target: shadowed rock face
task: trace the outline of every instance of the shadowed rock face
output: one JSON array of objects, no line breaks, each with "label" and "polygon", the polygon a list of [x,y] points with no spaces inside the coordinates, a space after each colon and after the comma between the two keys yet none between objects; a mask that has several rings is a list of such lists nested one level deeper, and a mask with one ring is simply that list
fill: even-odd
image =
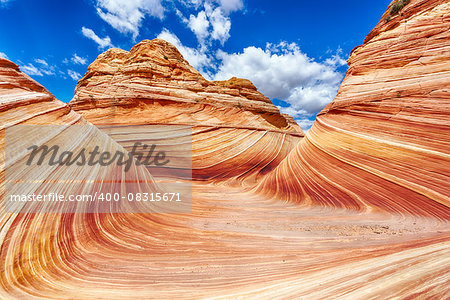
[{"label": "shadowed rock face", "polygon": [[[15,64],[0,58],[1,181],[0,195],[5,196],[5,174],[12,170],[13,180],[31,182],[21,192],[43,192],[64,175],[76,181],[95,184],[81,191],[80,186],[62,185],[61,189],[74,193],[115,191],[122,193],[138,190],[148,192],[157,190],[148,168],[136,167],[126,174],[119,168],[101,169],[93,167],[86,172],[76,166],[58,169],[42,182],[32,182],[33,175],[43,172],[41,168],[18,168],[15,163],[5,166],[5,130],[17,124],[66,125],[70,128],[88,123],[81,115],[99,126],[160,124],[194,126],[194,171],[198,180],[193,181],[192,213],[150,214],[142,208],[141,213],[63,213],[28,212],[26,203],[20,213],[10,213],[0,204],[0,299],[108,299],[265,298],[346,298],[350,299],[395,298],[448,299],[450,233],[448,196],[449,192],[449,46],[450,7],[448,1],[412,1],[387,23],[383,18],[362,46],[353,51],[347,76],[335,101],[325,108],[305,138],[290,118],[281,115],[247,80],[233,79],[223,82],[207,82],[168,44],[159,40],[141,43],[130,51],[110,50],[100,56],[77,86],[76,94],[70,106],[58,101],[40,85],[21,72]],[[129,148],[126,140],[140,140],[137,131],[115,133],[91,127],[81,132],[52,132],[46,137],[75,148],[92,147],[92,140],[109,149]],[[30,131],[12,139],[20,147],[20,140],[35,139],[38,133]],[[127,178],[142,185],[130,188]]]},{"label": "shadowed rock face", "polygon": [[349,69],[336,98],[318,115],[317,120],[307,135],[281,165],[261,183],[259,189],[268,195],[307,204],[363,210],[386,210],[391,212],[417,214],[446,219],[450,218],[450,179],[450,143],[449,139],[450,111],[450,3],[446,1],[412,1],[397,15],[386,21],[387,12],[376,27],[368,36],[364,44],[353,51],[349,59]]},{"label": "shadowed rock face", "polygon": [[[141,125],[156,124],[193,126],[193,178],[203,180],[210,179],[221,180],[235,178],[257,177],[270,171],[293,149],[303,135],[302,131],[292,118],[281,114],[268,98],[261,94],[249,80],[235,78],[225,81],[207,81],[195,69],[191,67],[174,46],[160,39],[146,40],[133,47],[130,52],[118,49],[111,49],[101,55],[89,66],[88,71],[77,85],[74,98],[70,103],[71,107],[92,123],[98,125],[124,124]],[[133,132],[129,132],[127,140],[134,136]]]}]

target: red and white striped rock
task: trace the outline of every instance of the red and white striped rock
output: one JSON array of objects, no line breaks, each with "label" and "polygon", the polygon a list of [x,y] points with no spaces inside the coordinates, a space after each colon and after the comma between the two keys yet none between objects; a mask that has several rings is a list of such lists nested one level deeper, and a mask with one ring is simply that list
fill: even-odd
[{"label": "red and white striped rock", "polygon": [[[249,80],[235,78],[225,81],[208,81],[186,61],[175,47],[166,41],[157,39],[141,41],[128,52],[120,49],[111,49],[102,54],[89,66],[88,71],[77,85],[74,97],[70,103],[71,107],[92,123],[98,125],[145,125],[154,124],[172,126],[186,125],[193,126],[193,175],[195,179],[210,180],[254,178],[271,171],[292,150],[303,135],[302,130],[291,117],[280,114],[279,110],[268,98],[261,94]],[[133,132],[129,132],[127,139],[133,138]]]},{"label": "red and white striped rock", "polygon": [[387,211],[403,214],[416,214],[445,219],[450,219],[450,142],[449,138],[450,114],[450,3],[446,1],[415,1],[410,2],[399,15],[387,22],[384,17],[370,34],[363,45],[354,49],[349,59],[349,69],[335,100],[321,112],[312,128],[298,146],[276,170],[261,183],[260,189],[275,197],[313,205],[347,208],[362,211]]},{"label": "red and white striped rock", "polygon": [[[130,68],[122,68],[124,60],[133,52],[110,50],[96,61],[79,85],[71,106],[81,114],[56,99],[41,86],[19,71],[15,64],[0,58],[0,118],[2,126],[2,151],[4,147],[4,129],[15,124],[88,124],[80,114],[98,125],[155,123],[173,126],[186,123],[194,127],[194,166],[199,180],[193,181],[192,213],[176,214],[122,213],[8,213],[0,206],[0,299],[115,299],[282,298],[295,299],[346,298],[350,299],[395,298],[444,299],[450,296],[449,252],[450,246],[449,209],[449,60],[449,1],[413,0],[388,23],[382,19],[363,45],[355,50],[350,59],[350,68],[337,97],[319,116],[314,126],[294,149],[301,135],[289,118],[281,116],[273,106],[246,81],[234,79],[226,83],[208,83],[169,49],[167,59],[169,66],[159,66],[165,61],[164,42],[143,42],[142,64],[133,62]],[[106,190],[124,187],[123,176],[116,168],[104,173],[93,167],[87,175],[75,167],[61,170],[84,182],[94,179]],[[113,134],[116,141],[92,126],[89,131],[80,135],[58,134],[60,141],[74,147],[88,147],[91,138],[117,149],[126,142]],[[137,168],[127,175],[151,183],[151,176],[147,169]],[[0,194],[5,195],[5,153],[1,151]],[[35,172],[41,169],[22,169],[12,173],[15,178]],[[154,191],[152,184],[139,187],[144,191]],[[129,132],[129,140],[139,139],[135,132]],[[24,139],[35,138],[31,132],[24,132]],[[43,190],[48,182],[37,187],[37,191]],[[120,181],[108,185],[113,178]],[[153,69],[153,60],[160,60]],[[189,85],[199,87],[194,92]]]}]

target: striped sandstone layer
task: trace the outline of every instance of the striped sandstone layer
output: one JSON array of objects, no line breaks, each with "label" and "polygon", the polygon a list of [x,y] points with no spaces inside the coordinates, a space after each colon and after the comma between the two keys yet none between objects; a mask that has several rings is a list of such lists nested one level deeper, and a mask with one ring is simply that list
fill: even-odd
[{"label": "striped sandstone layer", "polygon": [[[98,207],[85,207],[91,204],[78,203],[67,213],[54,213],[39,206],[30,211],[30,202],[12,212],[6,210],[7,204],[3,201],[0,211],[0,299],[99,299],[240,297],[321,297],[343,295],[350,297],[369,297],[375,295],[405,295],[401,287],[408,287],[408,294],[442,295],[446,292],[439,280],[445,280],[447,267],[444,259],[447,249],[444,238],[436,230],[447,230],[442,224],[412,216],[399,220],[383,214],[362,215],[343,210],[306,209],[284,202],[259,196],[241,189],[194,182],[192,212],[181,214],[152,214],[144,207],[136,207],[134,212],[98,213]],[[86,126],[87,122],[65,104],[57,100],[41,86],[19,71],[17,65],[0,58],[0,115],[3,133],[19,125],[42,125],[36,130],[24,130],[17,136],[2,137],[2,197],[6,192],[5,181],[26,182],[17,189],[15,185],[9,186],[24,194],[31,193],[44,194],[50,191],[77,194],[112,192],[126,193],[140,191],[151,192],[157,190],[147,169],[136,167],[126,173],[119,168],[102,168],[60,167],[48,173],[41,167],[20,165],[22,157],[12,150],[22,150],[23,142],[41,137],[67,147],[92,149],[94,145],[102,145],[111,150],[122,148],[93,126]],[[41,132],[49,124],[67,126],[60,132],[61,127]],[[137,178],[140,182],[138,187],[131,185]]]},{"label": "striped sandstone layer", "polygon": [[[353,83],[346,78],[337,100],[354,99],[351,103],[335,109],[333,103],[323,112],[311,131],[277,168],[262,179],[259,194],[246,189],[221,185],[214,181],[193,183],[192,213],[181,214],[115,213],[111,214],[85,213],[7,213],[2,205],[0,212],[0,299],[192,299],[206,298],[223,299],[237,298],[264,299],[315,299],[328,298],[359,299],[392,298],[445,299],[450,297],[449,227],[445,202],[435,192],[446,193],[429,183],[442,174],[448,177],[447,161],[440,156],[428,156],[433,151],[445,152],[446,138],[435,134],[436,122],[445,122],[446,79],[438,79],[439,66],[449,62],[442,55],[448,47],[448,35],[437,39],[431,32],[438,34],[440,29],[428,31],[432,51],[440,63],[433,63],[433,57],[428,56],[425,62],[438,70],[423,73],[421,86],[435,86],[432,93],[442,110],[428,108],[433,101],[426,96],[416,115],[406,106],[399,110],[400,101],[384,96],[377,102],[358,102],[366,85],[375,84],[377,78]],[[3,129],[14,124],[86,124],[85,120],[51,95],[41,86],[19,71],[16,65],[0,58],[0,118]],[[442,1],[411,1],[404,11],[409,17],[396,16],[390,20],[404,27],[411,21],[425,33],[428,23],[439,28],[436,18],[448,25],[448,6]],[[405,167],[405,155],[410,155],[410,166],[423,165],[425,170],[437,160],[442,166],[441,172],[424,173],[421,184],[434,193],[424,199],[418,190],[405,203],[404,185],[391,186],[384,173],[392,174],[398,167],[403,173],[397,176],[410,183],[415,178]],[[60,169],[59,178],[67,172],[86,183],[93,178],[107,191],[122,187],[123,173],[116,169],[104,172],[92,167],[87,174],[78,168]],[[57,134],[62,142],[79,147],[88,146],[90,137],[112,149],[120,146],[92,126],[88,131],[68,136],[63,132]],[[154,191],[147,169],[135,168],[125,176],[146,181],[151,186],[140,186],[143,191]],[[259,123],[254,128],[264,127],[268,132],[278,131],[250,112],[248,124]],[[358,59],[363,64],[364,46],[351,57],[350,73]],[[18,179],[29,172],[29,168],[7,173]],[[387,196],[371,200],[369,189]],[[380,139],[386,137],[383,149],[386,154],[380,158]],[[432,124],[424,128],[414,124],[410,119]],[[33,132],[25,132],[23,139],[34,139]],[[396,86],[406,88],[410,82],[401,80]],[[2,195],[6,169],[1,169]],[[268,147],[253,155],[262,155],[272,149]],[[422,200],[429,213],[420,208],[418,199]],[[145,118],[150,109],[143,114],[134,114],[135,118]],[[367,87],[367,93],[375,98],[377,93]],[[396,161],[400,162],[389,170],[382,164],[392,165]],[[400,130],[400,123],[405,125],[401,134],[390,133]],[[23,193],[39,188],[27,186]],[[346,86],[347,99],[340,97]],[[408,145],[405,140],[422,141]],[[367,116],[378,116],[377,123]],[[389,130],[383,129],[382,123],[388,123]],[[345,161],[342,155],[353,155]],[[117,182],[113,185],[108,185],[112,178]],[[402,152],[405,148],[419,151]],[[98,185],[89,190],[102,190]],[[386,63],[396,57],[387,56]],[[372,157],[379,162],[374,167]],[[380,106],[381,114],[373,106]],[[130,139],[137,139],[134,131]],[[443,147],[437,149],[439,139]],[[381,172],[373,171],[377,165]],[[392,150],[395,145],[400,153]],[[344,121],[345,128],[338,127]]]},{"label": "striped sandstone layer", "polygon": [[349,69],[336,98],[318,116],[315,124],[293,152],[259,185],[259,190],[272,197],[286,199],[306,205],[316,205],[345,208],[361,211],[388,211],[401,214],[415,214],[448,220],[450,216],[450,88],[450,1],[426,1],[412,0],[397,16],[387,19],[388,11],[367,38],[364,44],[354,49],[349,59]]},{"label": "striped sandstone layer", "polygon": [[[255,178],[272,170],[295,146],[303,135],[302,130],[291,117],[280,114],[278,109],[268,98],[261,94],[249,80],[235,78],[225,81],[208,81],[188,63],[174,46],[164,40],[156,39],[151,41],[145,40],[133,47],[129,52],[119,49],[111,49],[102,54],[89,66],[88,71],[77,85],[74,97],[70,103],[71,107],[95,125],[139,125],[144,126],[152,124],[171,126],[187,125],[192,127],[193,156],[192,160],[192,175],[194,179],[207,180],[241,179],[249,177]],[[133,143],[141,139],[132,131],[135,127],[131,127],[125,140],[115,139],[129,150],[131,143],[125,143],[134,137]],[[109,131],[112,137],[116,137],[109,126]]]}]

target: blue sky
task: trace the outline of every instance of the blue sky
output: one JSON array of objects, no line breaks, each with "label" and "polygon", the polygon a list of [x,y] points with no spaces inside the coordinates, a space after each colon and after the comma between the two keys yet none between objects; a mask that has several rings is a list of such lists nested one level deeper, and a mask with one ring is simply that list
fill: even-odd
[{"label": "blue sky", "polygon": [[284,112],[292,115],[304,129],[308,129],[318,112],[333,99],[347,68],[345,62],[352,48],[362,43],[365,37],[377,23],[389,4],[390,0],[365,1],[357,0],[335,1],[309,1],[213,0],[80,0],[76,1],[46,0],[0,0],[0,54],[17,63],[21,69],[42,84],[59,99],[66,102],[70,101],[77,81],[86,71],[89,64],[101,53],[113,46],[128,50],[136,43],[144,39],[163,38],[176,45],[188,61],[209,79],[227,79],[232,76],[248,78]]}]

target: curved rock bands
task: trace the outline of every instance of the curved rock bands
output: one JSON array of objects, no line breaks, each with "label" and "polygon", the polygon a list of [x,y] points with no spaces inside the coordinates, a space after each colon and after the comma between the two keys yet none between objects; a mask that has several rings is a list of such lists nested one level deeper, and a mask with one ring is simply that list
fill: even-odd
[{"label": "curved rock bands", "polygon": [[[281,114],[276,106],[271,103],[269,99],[260,93],[249,80],[233,78],[227,81],[207,81],[185,61],[176,48],[164,41],[156,39],[151,41],[143,41],[134,47],[129,52],[112,48],[101,55],[89,67],[88,71],[78,84],[70,106],[89,121],[98,126],[106,125],[111,134],[112,126],[131,125],[125,139],[115,139],[129,150],[135,142],[146,140],[132,131],[139,131],[138,126],[193,126],[192,145],[192,178],[196,180],[227,180],[238,182],[245,179],[253,182],[276,166],[294,147],[303,136],[303,132],[291,117]],[[190,177],[189,171],[185,170],[179,173],[183,177]]]},{"label": "curved rock bands", "polygon": [[371,41],[371,39],[375,37],[384,32],[389,32],[391,29],[403,24],[404,20],[410,19],[419,15],[424,15],[429,14],[430,11],[438,14],[434,16],[436,16],[439,18],[448,18],[448,13],[447,15],[449,5],[448,0],[410,0],[407,4],[400,12],[400,13],[392,15],[390,12],[392,7],[397,1],[392,1],[388,8],[381,18],[381,22],[379,22],[376,26],[368,35],[364,41],[365,44]]},{"label": "curved rock bands", "polygon": [[[57,298],[63,295],[78,299],[102,298],[117,299],[130,297],[130,289],[134,290],[132,297],[148,298],[153,297],[197,298],[206,297],[265,297],[331,296],[368,297],[378,295],[396,295],[415,294],[425,297],[445,294],[448,290],[443,283],[448,276],[448,241],[445,235],[435,233],[436,228],[446,231],[446,224],[433,224],[428,220],[412,216],[401,218],[380,214],[361,215],[338,209],[331,210],[315,208],[302,209],[295,205],[269,199],[234,188],[200,184],[194,184],[195,203],[191,214],[164,215],[152,214],[19,214],[7,232],[1,250],[0,295],[9,298]],[[322,283],[326,289],[317,290],[316,283]]]},{"label": "curved rock bands", "polygon": [[[105,132],[127,150],[131,151],[136,143],[151,145],[155,144],[164,151],[168,159],[175,160],[181,160],[185,159],[192,160],[191,164],[186,165],[180,164],[180,169],[174,175],[182,178],[207,181],[213,180],[218,181],[228,180],[230,183],[235,182],[242,185],[245,180],[249,184],[253,183],[276,167],[298,143],[300,137],[278,131],[267,131],[262,129],[200,126],[190,127],[180,126],[179,124],[171,125],[141,124],[143,125],[99,125],[100,129]],[[181,146],[190,148],[192,152],[182,154],[178,151]],[[151,173],[156,171],[154,166],[149,166]],[[161,133],[156,132],[161,127]]]},{"label": "curved rock bands", "polygon": [[[22,193],[44,193],[52,189],[70,193],[116,192],[120,193],[161,191],[154,175],[163,170],[133,164],[128,172],[117,166],[83,168],[75,165],[47,170],[33,166],[24,167],[25,153],[20,150],[26,142],[49,141],[74,149],[85,148],[89,150],[100,143],[102,149],[128,151],[137,142],[162,142],[184,181],[192,175],[192,213],[161,213],[160,206],[142,203],[101,206],[89,202],[67,204],[68,213],[49,213],[49,206],[30,203],[17,204],[20,213],[11,213],[8,205],[0,205],[0,299],[30,299],[225,298],[425,298],[448,298],[450,275],[449,141],[448,137],[449,121],[449,1],[411,0],[408,5],[389,21],[383,18],[362,46],[352,52],[349,70],[336,99],[322,112],[305,138],[292,119],[283,115],[248,81],[234,78],[223,82],[208,82],[190,66],[173,46],[161,40],[143,41],[129,52],[115,49],[100,55],[80,82],[70,106],[57,100],[41,86],[22,73],[15,64],[0,58],[0,166],[0,197],[12,191],[6,188],[8,182],[17,183],[12,187]],[[6,130],[26,124],[45,125],[63,125],[54,130],[27,130],[6,139]],[[193,171],[190,175],[180,150],[191,145]],[[4,151],[11,144],[18,151]]]},{"label": "curved rock bands", "polygon": [[364,44],[353,51],[349,61],[349,69],[335,100],[321,112],[309,133],[278,167],[261,182],[257,190],[268,195],[310,205],[351,208],[364,211],[381,210],[404,214],[416,214],[448,220],[450,216],[450,175],[450,143],[448,136],[450,125],[450,45],[450,3],[446,1],[422,1],[416,0],[409,3],[401,12],[397,26],[388,27],[381,25],[388,21],[383,18]]},{"label": "curved rock bands", "polygon": [[176,102],[158,99],[154,101],[138,100],[133,100],[133,104],[126,101],[113,100],[116,104],[109,103],[105,106],[85,107],[74,104],[70,104],[75,110],[91,122],[99,126],[130,125],[160,125],[203,126],[211,128],[231,128],[275,132],[291,135],[300,138],[305,135],[300,128],[291,117],[283,115],[284,120],[289,124],[288,129],[275,126],[276,120],[273,113],[266,112],[258,114],[235,107],[219,107],[207,104],[191,104],[187,106]]},{"label": "curved rock bands", "polygon": [[[344,132],[336,131],[322,123],[319,118],[314,127],[293,153],[289,154],[287,158],[259,185],[258,190],[264,192],[271,190],[267,194],[273,197],[288,199],[306,205],[316,205],[345,208],[364,211],[382,210],[398,213],[417,214],[444,219],[450,218],[449,201],[446,191],[449,189],[446,165],[441,163],[445,160],[438,156],[421,154],[411,150],[392,146],[359,136],[355,136]],[[424,156],[430,162],[427,166],[423,165]],[[283,184],[278,184],[283,177]],[[277,185],[277,189],[271,188]]]},{"label": "curved rock bands", "polygon": [[[35,164],[25,165],[29,157],[24,151],[30,145],[52,144],[65,149],[84,149],[89,152],[96,146],[101,145],[112,152],[124,149],[105,134],[90,124],[77,113],[71,110],[69,106],[57,100],[41,86],[24,74],[20,72],[17,66],[11,62],[0,59],[0,102],[1,142],[0,161],[1,169],[0,178],[2,179],[0,187],[1,204],[0,208],[1,242],[5,242],[5,235],[11,225],[15,222],[19,212],[32,214],[37,212],[50,213],[57,207],[57,211],[101,211],[102,207],[86,203],[66,203],[57,205],[53,203],[46,204],[30,202],[7,202],[7,195],[14,194],[45,194],[52,191],[70,192],[75,195],[116,191],[123,194],[140,188],[144,190],[155,191],[159,189],[153,181],[153,178],[145,168],[134,166],[134,172],[125,174],[123,168],[111,165],[107,171],[94,167],[81,167],[75,164],[69,167],[63,166],[57,166],[50,168]],[[102,209],[109,210],[109,204]],[[122,207],[123,211],[127,211],[127,207]]]}]

